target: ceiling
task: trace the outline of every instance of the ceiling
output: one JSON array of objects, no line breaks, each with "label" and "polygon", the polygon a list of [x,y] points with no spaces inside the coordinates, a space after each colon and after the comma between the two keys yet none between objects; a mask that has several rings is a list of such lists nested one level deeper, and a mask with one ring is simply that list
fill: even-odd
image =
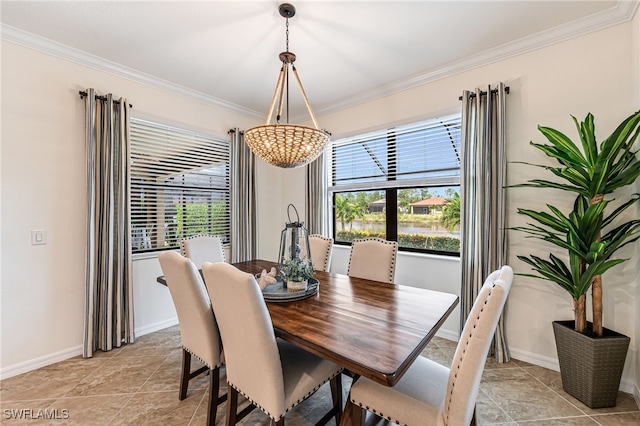
[{"label": "ceiling", "polygon": [[[296,66],[314,112],[319,115],[402,90],[449,75],[631,19],[638,7],[638,1],[299,1],[291,1],[298,11],[290,21],[290,50],[297,55]],[[40,1],[1,1],[0,6],[3,39],[27,45],[139,81],[158,86],[234,110],[264,118],[269,108],[280,65],[278,54],[285,49],[285,19],[278,14],[279,1]],[[291,117],[307,112],[292,79],[291,94]]]}]

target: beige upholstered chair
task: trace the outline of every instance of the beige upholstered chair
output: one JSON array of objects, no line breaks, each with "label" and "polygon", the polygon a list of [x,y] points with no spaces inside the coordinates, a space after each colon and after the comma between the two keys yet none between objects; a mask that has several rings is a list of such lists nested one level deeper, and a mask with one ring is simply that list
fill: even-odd
[{"label": "beige upholstered chair", "polygon": [[[219,332],[208,295],[199,271],[190,260],[173,251],[159,253],[158,258],[178,315],[182,348],[182,369],[179,394],[179,400],[186,399],[189,380],[206,371],[210,373],[209,395],[207,421],[207,425],[214,425],[218,404],[226,400],[226,394],[218,399],[219,385],[219,370],[223,363],[222,347]],[[206,365],[191,373],[191,358],[192,354]]]},{"label": "beige upholstered chair", "polygon": [[328,238],[318,234],[309,235],[309,242],[311,254],[311,259],[315,270],[324,271],[329,271],[330,267],[333,245],[333,238]]},{"label": "beige upholstered chair", "polygon": [[378,281],[393,283],[395,275],[395,268],[398,246],[397,242],[393,242],[378,238],[367,238],[363,239],[353,239],[347,273],[349,276],[368,279]]},{"label": "beige upholstered chair", "polygon": [[325,417],[325,421],[335,415],[337,425],[340,421],[342,408],[341,368],[337,365],[312,354],[280,339],[276,340],[271,319],[258,284],[253,275],[245,273],[226,263],[204,263],[203,273],[224,345],[228,387],[227,416],[227,425],[235,425],[238,397],[238,392],[270,417],[272,425],[284,425],[284,417],[287,412],[311,395],[325,383],[330,380],[334,406]]},{"label": "beige upholstered chair", "polygon": [[405,425],[413,425],[462,426],[475,424],[475,404],[479,390],[479,386],[489,347],[513,280],[513,270],[508,266],[503,266],[501,270],[493,272],[486,280],[476,299],[466,322],[455,352],[454,359],[450,369],[423,357],[419,357],[394,387],[386,387],[375,383],[365,378],[361,378],[352,385],[347,406],[353,416],[353,424],[361,425],[364,419],[364,408],[390,421]]},{"label": "beige upholstered chair", "polygon": [[221,237],[203,234],[196,235],[185,238],[180,241],[181,254],[189,259],[200,269],[204,262],[225,262],[225,256],[223,242]]}]

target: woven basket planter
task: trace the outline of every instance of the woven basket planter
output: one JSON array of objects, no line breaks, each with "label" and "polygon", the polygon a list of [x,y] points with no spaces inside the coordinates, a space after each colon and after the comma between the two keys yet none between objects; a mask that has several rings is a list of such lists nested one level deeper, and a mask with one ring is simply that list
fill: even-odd
[{"label": "woven basket planter", "polygon": [[287,281],[287,288],[289,292],[307,291],[308,280],[304,280],[302,281]]},{"label": "woven basket planter", "polygon": [[[630,338],[611,330],[604,328],[603,337],[594,337],[574,331],[574,321],[554,321],[553,326],[559,360],[563,389],[569,394],[591,408],[602,408],[615,406]],[[588,328],[592,327],[589,322]]]}]

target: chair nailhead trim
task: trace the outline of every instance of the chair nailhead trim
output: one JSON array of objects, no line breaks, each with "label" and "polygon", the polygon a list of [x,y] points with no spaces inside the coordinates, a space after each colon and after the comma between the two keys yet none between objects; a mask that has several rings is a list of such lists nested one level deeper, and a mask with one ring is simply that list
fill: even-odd
[{"label": "chair nailhead trim", "polygon": [[287,413],[296,406],[300,403],[305,400],[312,395],[321,387],[326,383],[335,377],[339,374],[342,374],[342,368],[337,374],[333,374],[328,378],[324,380],[321,384],[308,393],[301,399],[300,399],[289,407],[285,409],[285,414],[281,415],[277,418],[260,405],[258,404],[235,385],[227,381],[228,385],[233,387],[235,389],[249,401],[258,408],[264,413],[268,416],[275,421],[279,421]]},{"label": "chair nailhead trim", "polygon": [[[361,408],[363,408],[379,416],[384,418],[384,415],[381,413],[377,413],[375,409],[372,409],[368,406],[363,406],[362,402],[357,402],[354,398],[350,398],[351,403],[356,404]],[[385,420],[391,421],[399,425],[401,425],[402,424],[399,420],[391,418],[391,416],[387,416]],[[405,426],[409,426],[407,424],[403,424]]]},{"label": "chair nailhead trim", "polygon": [[[198,234],[182,238],[179,244],[180,248],[181,255],[184,257],[188,257],[186,253],[186,246],[185,241],[187,240],[194,239],[202,237],[214,237],[219,238],[221,237],[209,234]],[[223,249],[222,253],[223,259],[223,261],[227,262],[226,261],[226,257]],[[220,239],[221,244],[222,243],[222,239]]]},{"label": "chair nailhead trim", "polygon": [[329,243],[326,248],[325,259],[325,260],[322,271],[327,271],[327,269],[329,258],[332,248],[333,240],[332,238],[328,238],[322,235],[318,234],[313,234],[308,236],[316,238],[321,239]]},{"label": "chair nailhead trim", "polygon": [[205,365],[211,369],[219,368],[223,365],[225,364],[221,363],[220,363],[214,366],[208,365],[210,364],[206,362],[192,351],[188,348],[183,345],[182,344],[182,348],[188,352],[194,357],[196,358]]},{"label": "chair nailhead trim", "polygon": [[[398,244],[397,242],[388,241],[381,238],[375,237],[369,237],[371,238],[357,239],[352,240],[352,251],[353,249],[353,243],[361,242],[366,241],[377,241],[385,244],[394,246],[394,255],[391,261],[389,280],[390,283],[393,283],[394,279],[395,271],[395,263],[397,254]],[[351,267],[351,252],[350,255],[347,272]]]},{"label": "chair nailhead trim", "polygon": [[[462,350],[462,354],[455,366],[456,370],[451,386],[451,390],[449,394],[449,397],[447,405],[447,409],[445,413],[445,424],[448,423],[449,416],[452,397],[454,390],[460,367],[460,365],[463,359],[472,336],[474,331],[487,303],[492,294],[492,290],[488,294],[479,313],[476,317],[472,329],[464,343],[464,347]],[[491,288],[495,288],[495,282]]]}]

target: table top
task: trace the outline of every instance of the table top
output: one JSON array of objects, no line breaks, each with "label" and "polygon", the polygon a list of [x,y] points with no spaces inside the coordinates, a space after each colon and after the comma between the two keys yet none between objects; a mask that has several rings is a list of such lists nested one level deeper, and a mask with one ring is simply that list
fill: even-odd
[{"label": "table top", "polygon": [[[277,335],[319,356],[332,361],[357,374],[387,386],[394,386],[419,355],[458,303],[458,295],[399,285],[379,282],[316,270],[314,276],[319,282],[318,294],[305,299],[286,303],[266,303]],[[261,259],[233,264],[240,269],[249,273],[255,274],[276,264]]]}]

